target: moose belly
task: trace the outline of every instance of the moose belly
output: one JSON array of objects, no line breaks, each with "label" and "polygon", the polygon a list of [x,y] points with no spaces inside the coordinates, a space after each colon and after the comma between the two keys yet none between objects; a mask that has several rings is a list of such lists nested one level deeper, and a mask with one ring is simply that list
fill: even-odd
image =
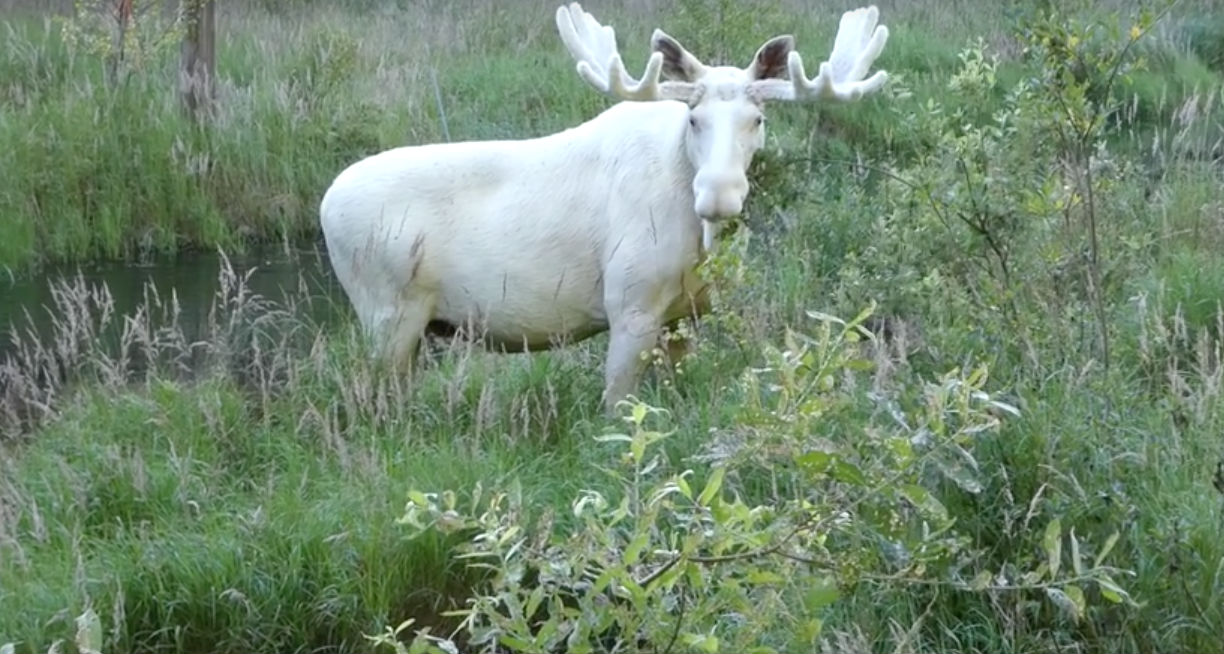
[{"label": "moose belly", "polygon": [[542,274],[549,266],[541,265],[499,271],[492,269],[444,282],[430,331],[443,335],[450,333],[477,340],[508,351],[525,351],[546,349],[588,338],[607,329],[608,323],[603,306],[603,285],[596,269],[574,266],[551,268],[559,272],[552,275]]}]

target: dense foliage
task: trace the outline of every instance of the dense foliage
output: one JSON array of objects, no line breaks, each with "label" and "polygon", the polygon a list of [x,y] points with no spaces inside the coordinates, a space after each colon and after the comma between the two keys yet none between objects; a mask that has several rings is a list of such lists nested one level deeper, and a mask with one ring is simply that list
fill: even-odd
[{"label": "dense foliage", "polygon": [[[603,337],[550,354],[493,355],[459,344],[436,348],[412,386],[372,362],[350,324],[312,324],[301,307],[251,296],[241,275],[227,267],[201,339],[186,339],[175,300],[151,292],[136,315],[116,316],[109,291],[75,278],[58,288],[52,336],[21,335],[0,373],[0,639],[17,651],[282,651],[1104,651],[1211,651],[1224,631],[1222,384],[1224,201],[1224,73],[1216,46],[1224,15],[1190,2],[1132,7],[1034,1],[972,13],[932,0],[882,13],[894,34],[878,64],[894,75],[882,95],[852,107],[771,107],[770,142],[753,167],[754,191],[744,219],[707,264],[719,310],[694,329],[699,348],[672,373],[663,367],[611,425],[599,412]],[[11,20],[0,53],[1,214],[0,262],[22,273],[48,262],[314,236],[316,199],[341,166],[371,151],[405,142],[539,134],[577,123],[607,104],[581,85],[551,30],[551,4],[371,3],[264,5],[223,12],[219,116],[197,128],[176,111],[167,47],[120,67],[89,23]],[[650,28],[659,23],[701,55],[745,58],[771,34],[791,30],[808,59],[819,55],[835,29],[832,15],[797,18],[773,3],[685,0],[671,7],[600,8],[638,62]],[[150,11],[149,44],[174,26]]]}]

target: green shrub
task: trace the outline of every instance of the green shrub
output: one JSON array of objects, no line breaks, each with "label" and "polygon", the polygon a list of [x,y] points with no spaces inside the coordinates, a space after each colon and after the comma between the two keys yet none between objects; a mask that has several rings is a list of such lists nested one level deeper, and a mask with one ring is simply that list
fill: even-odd
[{"label": "green shrub", "polygon": [[913,584],[940,583],[965,592],[1000,591],[1040,594],[1078,621],[1085,612],[1085,584],[1093,584],[1107,598],[1118,603],[1128,598],[1102,564],[1119,536],[1100,544],[1083,543],[1053,518],[1032,544],[1044,551],[1014,583],[997,581],[997,572],[977,566],[971,537],[955,529],[955,520],[940,500],[936,480],[948,479],[963,492],[980,493],[973,447],[1018,410],[984,393],[985,369],[949,374],[910,397],[903,389],[879,388],[888,413],[864,412],[862,391],[874,366],[863,340],[866,311],[849,323],[816,313],[814,333],[788,332],[784,349],[765,347],[764,366],[745,370],[735,391],[739,406],[731,429],[718,434],[693,458],[709,465],[703,474],[678,466],[659,446],[671,435],[650,425],[662,411],[637,401],[626,404],[629,433],[603,435],[613,490],[585,490],[573,498],[569,516],[528,510],[518,489],[476,487],[462,500],[458,491],[412,492],[402,522],[414,533],[463,534],[458,556],[489,575],[488,584],[451,615],[462,618],[455,634],[441,639],[422,628],[407,646],[397,640],[411,620],[373,639],[401,651],[452,651],[456,636],[471,651],[637,651],[677,646],[696,651],[792,651],[819,647],[824,611],[860,583]]},{"label": "green shrub", "polygon": [[[0,368],[0,640],[25,653],[82,635],[86,649],[227,651],[392,648],[515,649],[837,651],[1212,651],[1223,629],[1220,434],[1224,427],[1217,261],[1224,239],[1218,148],[1220,75],[1142,20],[1085,4],[1025,3],[1012,13],[921,2],[885,11],[894,36],[880,63],[895,75],[880,96],[850,107],[775,106],[745,217],[706,261],[717,310],[690,330],[699,348],[674,371],[658,369],[612,435],[597,411],[605,337],[556,352],[501,357],[461,345],[435,350],[411,384],[371,361],[346,318],[326,328],[300,320],[294,308],[255,301],[231,270],[201,339],[186,338],[173,297],[150,298],[130,317],[82,279],[57,287],[51,339],[20,338]],[[289,11],[241,10],[222,36],[222,112],[207,130],[184,125],[173,99],[170,68],[145,67],[118,86],[105,84],[101,60],[70,51],[52,25],[13,23],[0,48],[1,211],[8,217],[0,254],[8,265],[313,235],[316,199],[338,170],[363,154],[401,143],[542,133],[573,125],[609,104],[582,86],[539,6],[382,4]],[[746,59],[768,31],[796,31],[805,58],[817,58],[835,28],[830,12],[797,19],[717,1],[672,8],[607,8],[634,68],[654,24],[670,29],[702,53]]]}]

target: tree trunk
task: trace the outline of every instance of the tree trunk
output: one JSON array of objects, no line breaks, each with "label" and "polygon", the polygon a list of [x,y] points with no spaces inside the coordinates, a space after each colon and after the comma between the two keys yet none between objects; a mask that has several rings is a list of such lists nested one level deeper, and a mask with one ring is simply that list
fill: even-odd
[{"label": "tree trunk", "polygon": [[115,0],[111,8],[114,21],[116,25],[112,50],[107,60],[107,80],[112,86],[117,83],[124,64],[127,35],[132,22],[133,14],[132,0]]},{"label": "tree trunk", "polygon": [[186,30],[181,49],[179,84],[180,98],[184,109],[191,117],[198,119],[211,112],[215,93],[215,0],[182,0],[185,5]]}]

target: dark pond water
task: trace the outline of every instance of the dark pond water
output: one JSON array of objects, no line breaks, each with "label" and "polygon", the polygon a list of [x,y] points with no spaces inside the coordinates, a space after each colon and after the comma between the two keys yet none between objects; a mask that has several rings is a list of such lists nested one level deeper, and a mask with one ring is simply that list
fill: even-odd
[{"label": "dark pond water", "polygon": [[[143,302],[148,285],[153,285],[162,299],[169,299],[176,292],[180,307],[179,324],[188,339],[195,339],[204,332],[210,310],[217,298],[223,259],[218,252],[201,252],[139,263],[110,262],[48,267],[40,276],[14,279],[0,277],[0,361],[13,349],[11,334],[15,327],[24,337],[32,323],[36,332],[45,338],[51,331],[51,309],[54,305],[53,286],[56,281],[76,279],[78,273],[89,286],[105,286],[113,299],[115,316],[131,314]],[[294,298],[296,309],[314,321],[328,322],[347,310],[343,293],[333,275],[325,252],[320,244],[312,243],[289,248],[282,246],[252,249],[242,254],[227,254],[230,266],[239,277],[244,277],[251,292],[278,303]]]}]

